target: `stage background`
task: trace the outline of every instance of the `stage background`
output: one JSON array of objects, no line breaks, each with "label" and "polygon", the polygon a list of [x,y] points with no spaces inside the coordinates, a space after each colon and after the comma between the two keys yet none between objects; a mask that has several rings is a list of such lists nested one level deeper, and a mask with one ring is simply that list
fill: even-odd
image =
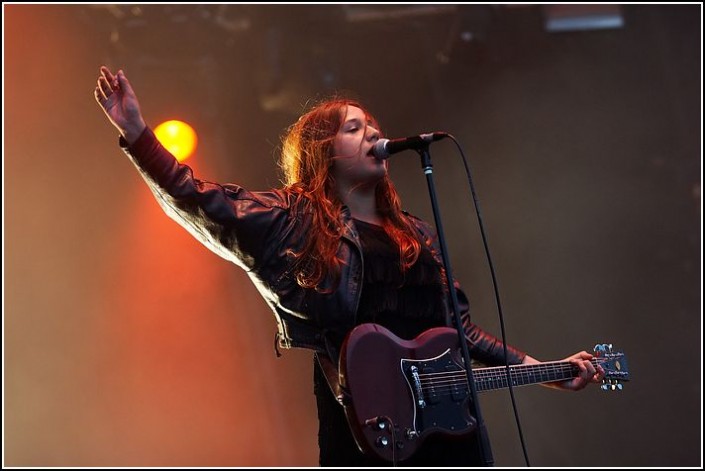
[{"label": "stage background", "polygon": [[[627,353],[632,379],[621,393],[605,394],[596,387],[575,394],[533,386],[515,392],[533,466],[702,466],[701,154],[701,5],[631,5],[616,8],[623,27],[555,33],[547,28],[553,13],[541,6],[454,6],[108,5],[4,5],[4,372],[4,464],[8,466],[315,466],[317,462],[317,420],[311,382],[313,360],[307,351],[274,352],[275,320],[243,271],[207,251],[164,214],[118,145],[118,137],[93,99],[99,65],[126,70],[150,125],[178,117],[196,126],[201,142],[189,163],[203,180],[238,183],[253,191],[280,185],[275,155],[281,133],[300,114],[303,105],[334,90],[349,91],[378,116],[387,135],[396,138],[440,129],[452,133],[463,145],[474,174],[500,285],[509,342],[547,361],[608,341]],[[495,334],[499,329],[492,290],[460,158],[448,140],[431,147],[454,273],[470,295],[473,320]],[[524,465],[507,391],[482,394],[481,402],[498,466]],[[431,220],[427,191],[417,156],[409,151],[391,159],[391,170],[407,210]]]}]

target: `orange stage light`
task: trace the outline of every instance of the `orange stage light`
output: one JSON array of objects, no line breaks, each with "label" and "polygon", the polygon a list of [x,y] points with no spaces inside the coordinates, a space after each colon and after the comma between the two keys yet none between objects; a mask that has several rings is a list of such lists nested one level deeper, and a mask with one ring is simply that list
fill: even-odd
[{"label": "orange stage light", "polygon": [[172,120],[161,123],[157,126],[154,131],[157,138],[165,148],[166,148],[176,157],[179,162],[183,162],[193,154],[197,144],[197,137],[196,133],[192,127],[186,123],[178,120]]}]

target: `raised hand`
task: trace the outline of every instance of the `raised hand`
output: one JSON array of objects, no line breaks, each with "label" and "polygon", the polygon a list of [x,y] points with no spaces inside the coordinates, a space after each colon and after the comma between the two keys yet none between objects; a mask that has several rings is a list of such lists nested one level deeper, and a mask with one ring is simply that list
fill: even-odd
[{"label": "raised hand", "polygon": [[134,143],[146,127],[136,95],[123,71],[119,70],[115,75],[106,67],[102,65],[94,93],[96,100],[103,110],[110,121],[130,145]]}]

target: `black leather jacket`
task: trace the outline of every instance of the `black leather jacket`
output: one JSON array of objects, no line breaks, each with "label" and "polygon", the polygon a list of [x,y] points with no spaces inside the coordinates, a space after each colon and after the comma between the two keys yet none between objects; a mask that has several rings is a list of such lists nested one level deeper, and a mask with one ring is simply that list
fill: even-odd
[{"label": "black leather jacket", "polygon": [[[339,285],[328,294],[302,288],[296,283],[290,250],[300,251],[307,231],[313,230],[311,212],[305,201],[296,201],[299,196],[282,190],[251,192],[232,184],[216,184],[195,179],[190,167],[179,163],[161,145],[148,127],[131,147],[121,138],[120,145],[137,167],[165,212],[215,253],[245,269],[247,273],[276,316],[278,327],[278,343],[281,348],[302,347],[325,353],[335,360],[339,353],[330,338],[339,338],[354,327],[362,284],[363,260],[358,234],[347,209],[342,214],[345,229],[337,256],[347,262],[342,265]],[[485,364],[502,364],[504,357],[501,341],[468,321],[467,300],[462,291],[458,292],[471,355]],[[409,216],[438,262],[442,266],[432,227],[419,219]],[[510,364],[521,363],[525,353],[509,348]],[[450,320],[450,307],[446,317]]]}]

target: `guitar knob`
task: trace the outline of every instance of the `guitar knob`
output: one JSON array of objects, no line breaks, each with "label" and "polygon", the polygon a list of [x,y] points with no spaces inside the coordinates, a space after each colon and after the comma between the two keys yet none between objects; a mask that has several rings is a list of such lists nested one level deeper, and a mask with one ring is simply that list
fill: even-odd
[{"label": "guitar knob", "polygon": [[376,417],[378,418],[369,419],[365,421],[365,424],[371,426],[373,429],[378,430],[384,430],[386,427],[386,421],[385,419],[381,417]]},{"label": "guitar knob", "polygon": [[379,436],[376,441],[376,445],[381,448],[388,446],[389,442],[388,438],[387,437]]}]

